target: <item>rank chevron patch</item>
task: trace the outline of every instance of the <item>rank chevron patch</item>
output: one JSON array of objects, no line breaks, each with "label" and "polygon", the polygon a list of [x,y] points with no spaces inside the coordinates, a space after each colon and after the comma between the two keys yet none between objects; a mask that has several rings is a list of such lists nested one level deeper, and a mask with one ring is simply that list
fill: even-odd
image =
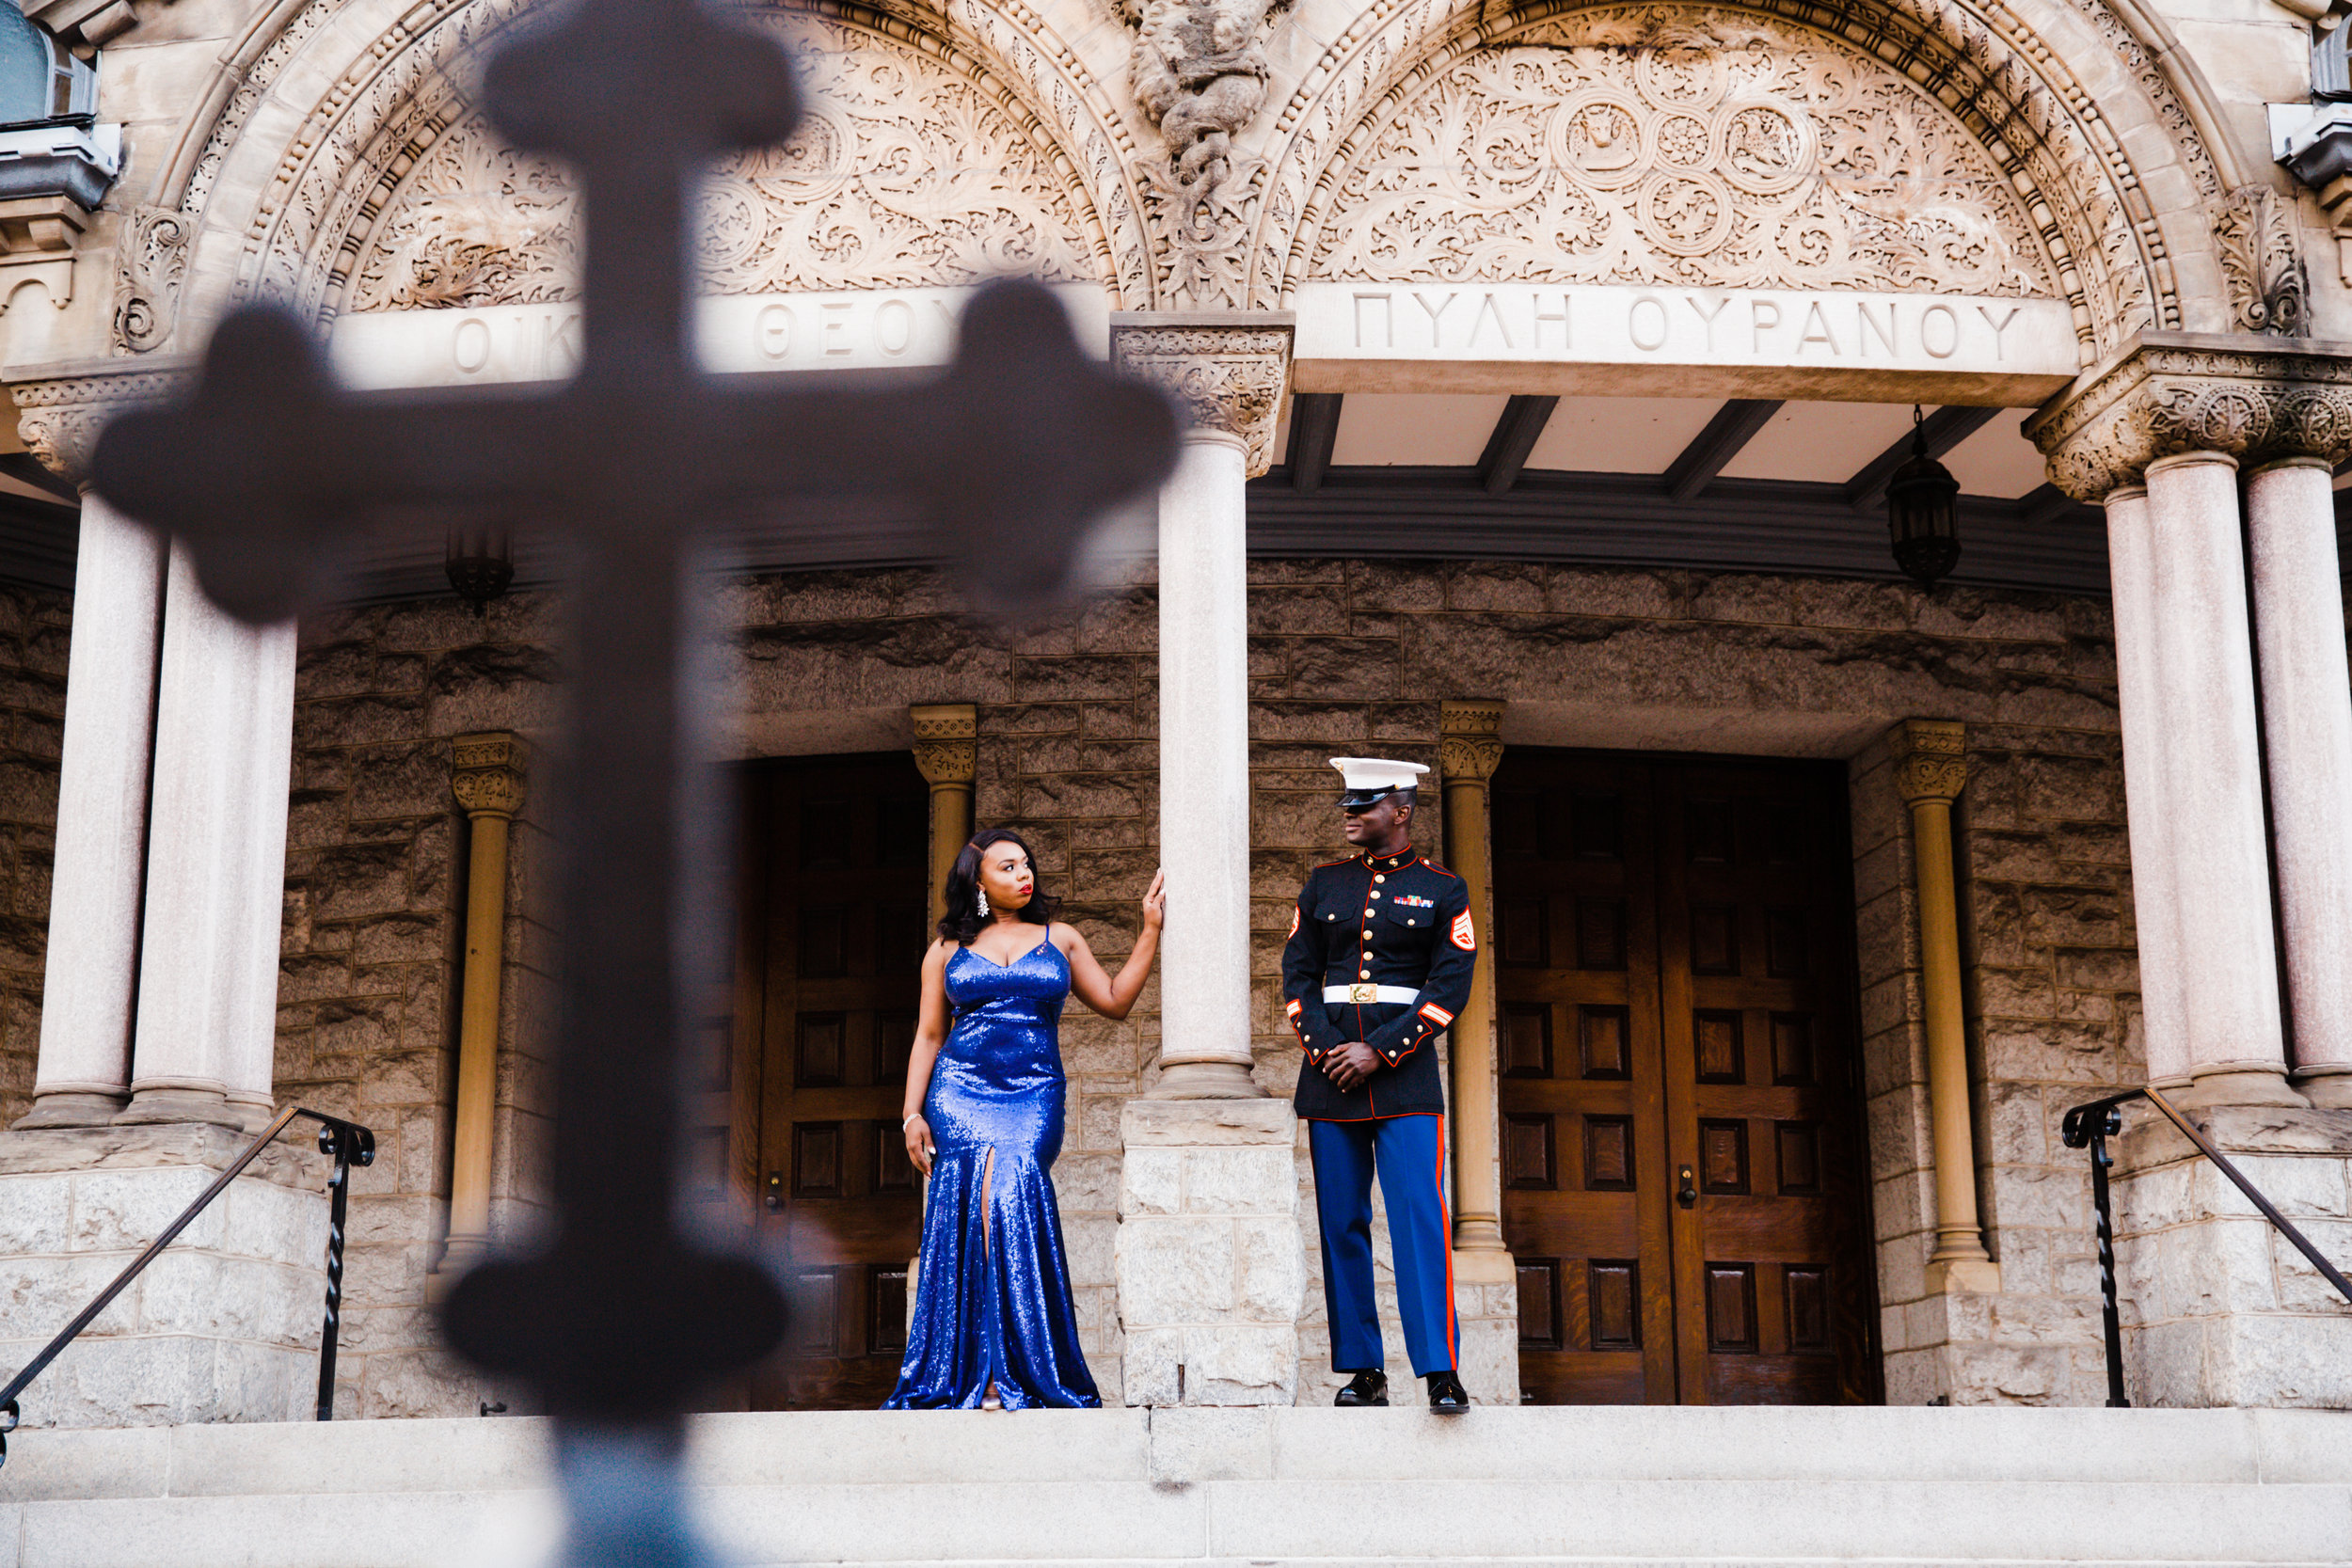
[{"label": "rank chevron patch", "polygon": [[1455,917],[1451,927],[1451,940],[1457,948],[1466,951],[1475,951],[1475,938],[1470,915],[1467,911]]}]

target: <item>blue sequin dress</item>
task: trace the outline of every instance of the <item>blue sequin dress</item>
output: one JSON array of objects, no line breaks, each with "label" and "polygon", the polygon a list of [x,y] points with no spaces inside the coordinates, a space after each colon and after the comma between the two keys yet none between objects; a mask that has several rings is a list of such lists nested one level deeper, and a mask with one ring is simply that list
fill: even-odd
[{"label": "blue sequin dress", "polygon": [[1100,1406],[1099,1393],[1080,1352],[1058,1210],[1049,1174],[1063,1139],[1065,1084],[1057,1024],[1071,985],[1067,960],[1049,939],[1007,966],[962,947],[948,957],[944,983],[955,1018],[932,1071],[923,1111],[934,1139],[935,1159],[927,1192],[917,1283],[899,1380],[883,1409],[978,1408],[992,1382],[1005,1409]]}]

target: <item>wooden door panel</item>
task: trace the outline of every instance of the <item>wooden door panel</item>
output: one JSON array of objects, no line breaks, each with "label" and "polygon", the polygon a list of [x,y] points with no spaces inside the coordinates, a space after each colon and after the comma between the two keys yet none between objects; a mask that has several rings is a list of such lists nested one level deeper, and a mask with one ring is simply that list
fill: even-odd
[{"label": "wooden door panel", "polygon": [[751,1378],[752,1408],[872,1408],[890,1392],[904,1346],[907,1265],[919,1242],[921,1195],[898,1132],[906,1061],[917,1009],[926,918],[927,788],[908,756],[786,760],[747,770],[744,956],[739,967],[737,1040],[755,1066],[736,1078],[751,1104],[736,1120],[750,1129],[743,1161],[762,1196],[763,1243],[783,1259],[796,1306],[787,1347]]},{"label": "wooden door panel", "polygon": [[[1536,1401],[1813,1402],[1876,1398],[1867,1212],[1852,1044],[1850,871],[1840,772],[1834,767],[1512,751],[1494,781],[1504,1231],[1522,1265],[1522,1387]],[[1691,1170],[1692,1205],[1677,1201],[1683,1168]]]}]

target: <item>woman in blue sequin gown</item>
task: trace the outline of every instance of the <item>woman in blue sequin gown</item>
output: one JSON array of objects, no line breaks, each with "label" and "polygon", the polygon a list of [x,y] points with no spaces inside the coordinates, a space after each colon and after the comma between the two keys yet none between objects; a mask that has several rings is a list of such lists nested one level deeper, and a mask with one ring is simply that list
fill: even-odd
[{"label": "woman in blue sequin gown", "polygon": [[922,1012],[911,1054],[903,1126],[910,1158],[929,1178],[916,1285],[899,1380],[883,1409],[1092,1407],[1102,1402],[1081,1353],[1051,1170],[1062,1140],[1066,1082],[1057,1031],[1064,1001],[1071,993],[1108,1019],[1125,1018],[1149,974],[1164,916],[1161,878],[1143,898],[1141,931],[1118,976],[1108,976],[1073,927],[1054,921],[1025,842],[1009,829],[977,834],[958,858],[946,884],[946,913],[924,966]]}]

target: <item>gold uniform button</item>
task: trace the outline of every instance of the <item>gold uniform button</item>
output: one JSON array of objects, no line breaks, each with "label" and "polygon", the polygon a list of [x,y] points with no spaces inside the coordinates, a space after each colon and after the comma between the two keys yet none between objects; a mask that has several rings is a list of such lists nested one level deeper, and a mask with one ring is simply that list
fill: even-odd
[{"label": "gold uniform button", "polygon": [[[1385,883],[1385,875],[1375,875],[1374,880],[1375,884]],[[1376,893],[1374,896],[1377,896]]]}]

